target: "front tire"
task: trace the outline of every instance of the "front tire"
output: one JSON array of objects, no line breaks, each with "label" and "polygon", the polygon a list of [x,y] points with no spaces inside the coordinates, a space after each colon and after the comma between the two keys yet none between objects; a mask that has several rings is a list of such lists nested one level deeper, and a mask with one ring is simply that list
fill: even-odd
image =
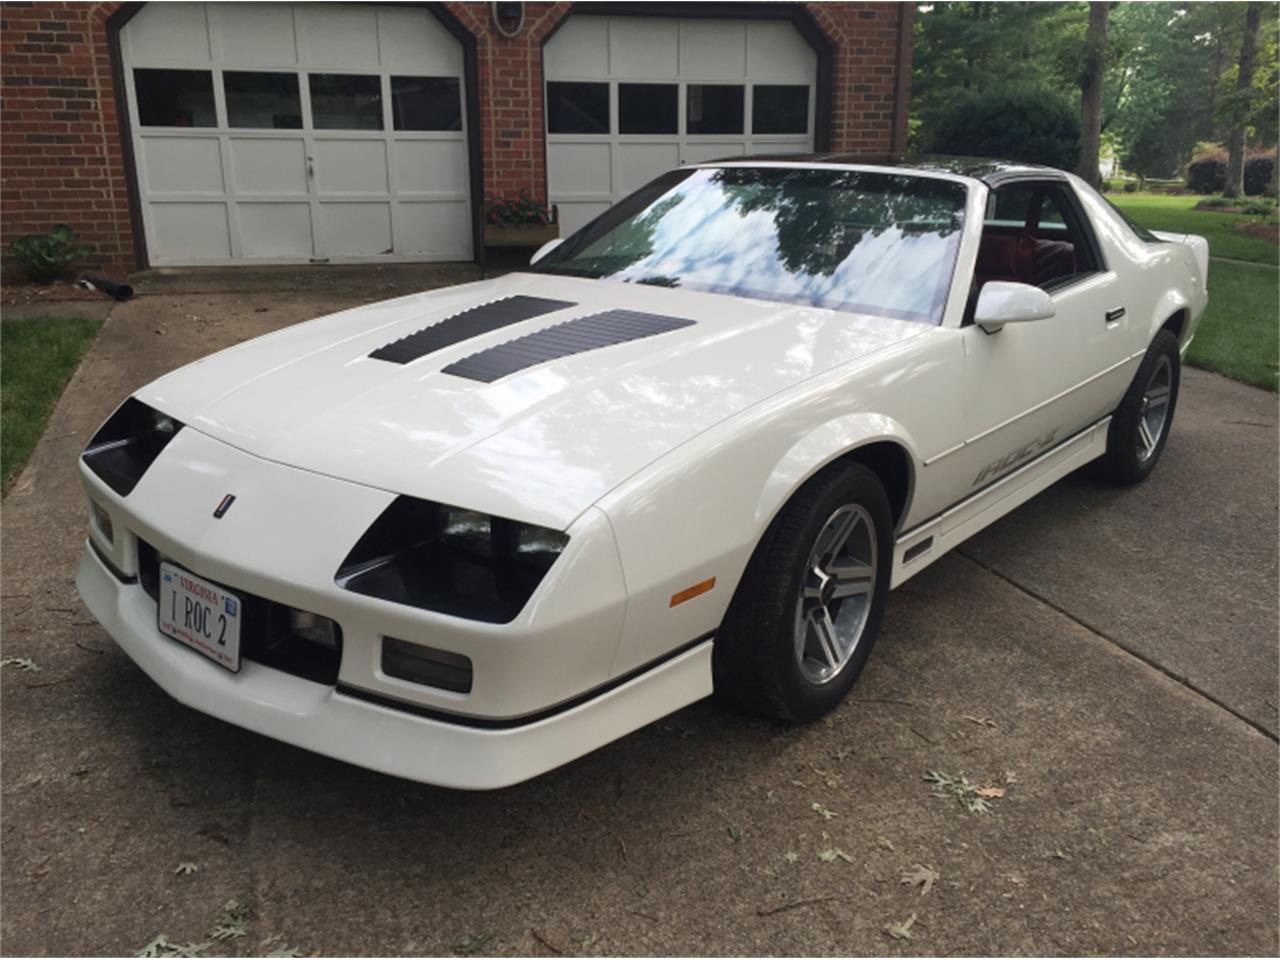
[{"label": "front tire", "polygon": [[1131,485],[1142,481],[1151,473],[1163,452],[1173,420],[1180,384],[1180,356],[1178,339],[1168,330],[1161,330],[1153,340],[1128,390],[1114,414],[1109,428],[1107,449],[1100,463],[1103,476],[1117,484]]},{"label": "front tire", "polygon": [[825,469],[802,487],[771,524],[748,565],[714,644],[713,667],[716,694],[752,711],[785,720],[811,720],[838,706],[859,676],[875,643],[887,597],[893,555],[892,516],[888,498],[877,475],[861,464],[837,464]]}]

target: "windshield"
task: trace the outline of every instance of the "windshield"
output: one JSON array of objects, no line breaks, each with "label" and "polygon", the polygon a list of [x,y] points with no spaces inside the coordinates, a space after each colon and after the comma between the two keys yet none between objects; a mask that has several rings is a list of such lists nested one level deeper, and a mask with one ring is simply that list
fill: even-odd
[{"label": "windshield", "polygon": [[664,175],[628,197],[562,243],[535,267],[536,271],[616,281],[642,283],[868,313],[938,324],[949,286],[963,220],[966,189],[961,183],[907,175],[840,170],[731,168],[678,170]]}]

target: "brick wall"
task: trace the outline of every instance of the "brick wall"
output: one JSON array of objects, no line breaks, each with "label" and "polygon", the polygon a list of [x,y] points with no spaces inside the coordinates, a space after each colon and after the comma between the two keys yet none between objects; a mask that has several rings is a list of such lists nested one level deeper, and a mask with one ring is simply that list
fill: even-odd
[{"label": "brick wall", "polygon": [[834,151],[876,154],[900,153],[906,143],[906,110],[896,111],[900,40],[904,31],[908,41],[903,49],[904,99],[908,96],[911,65],[910,39],[915,7],[909,3],[805,3],[819,26],[835,45],[831,146]]},{"label": "brick wall", "polygon": [[[0,171],[0,245],[20,235],[47,231],[56,222],[70,223],[82,241],[96,245],[93,265],[112,273],[137,267],[105,22],[121,3],[6,2],[0,15]],[[487,196],[525,191],[544,198],[546,181],[542,89],[542,42],[573,4],[563,1],[525,3],[525,26],[517,38],[506,38],[493,26],[489,3],[449,2],[444,4],[476,38],[484,192]],[[899,44],[904,28],[909,38],[913,7],[907,3],[813,3],[804,4],[834,46],[831,146],[834,150],[884,155],[905,142],[906,112],[897,108]],[[904,51],[909,72],[910,45]]]},{"label": "brick wall", "polygon": [[526,2],[524,27],[516,38],[505,37],[495,28],[488,3],[450,2],[445,4],[476,38],[479,82],[480,121],[485,195],[528,193],[545,200],[546,189],[543,102],[542,41],[573,4],[566,2]]},{"label": "brick wall", "polygon": [[96,246],[95,265],[113,270],[132,268],[134,262],[125,175],[117,122],[105,23],[118,4],[26,3],[5,1],[0,16],[0,171],[0,242],[6,247],[14,237],[45,231],[61,221],[74,227],[80,240]]}]

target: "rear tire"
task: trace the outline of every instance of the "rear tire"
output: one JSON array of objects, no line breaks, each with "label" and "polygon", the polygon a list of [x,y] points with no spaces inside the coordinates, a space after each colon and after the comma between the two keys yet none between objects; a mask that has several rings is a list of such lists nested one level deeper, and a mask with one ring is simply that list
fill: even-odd
[{"label": "rear tire", "polygon": [[1106,452],[1100,461],[1100,472],[1107,480],[1122,485],[1131,485],[1142,481],[1150,474],[1161,456],[1172,426],[1180,383],[1180,357],[1178,340],[1169,330],[1161,330],[1153,340],[1128,390],[1114,414],[1109,428]]},{"label": "rear tire", "polygon": [[885,489],[876,474],[863,465],[841,463],[827,467],[798,491],[769,527],[753,555],[716,638],[713,655],[713,675],[717,694],[747,709],[783,720],[810,720],[827,713],[841,702],[860,674],[875,643],[887,597],[893,556],[892,515]]}]

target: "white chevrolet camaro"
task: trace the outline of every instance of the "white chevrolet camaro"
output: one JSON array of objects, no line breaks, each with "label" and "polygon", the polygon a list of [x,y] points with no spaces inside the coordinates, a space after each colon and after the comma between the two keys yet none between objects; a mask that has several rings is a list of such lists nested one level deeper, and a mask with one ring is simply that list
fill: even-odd
[{"label": "white chevrolet camaro", "polygon": [[232,723],[359,766],[462,789],[502,787],[549,770],[714,692],[749,709],[797,721],[831,711],[852,687],[871,652],[890,590],[1057,479],[1093,460],[1117,483],[1142,481],[1162,455],[1178,397],[1180,362],[1206,304],[1207,242],[1137,228],[1077,177],[1048,168],[955,159],[885,167],[826,157],[687,166],[658,178],[567,239],[540,249],[530,270],[335,313],[226,350],[171,373],[127,398],[90,441],[80,463],[92,521],[76,584],[88,608],[143,671],[179,701]]}]

